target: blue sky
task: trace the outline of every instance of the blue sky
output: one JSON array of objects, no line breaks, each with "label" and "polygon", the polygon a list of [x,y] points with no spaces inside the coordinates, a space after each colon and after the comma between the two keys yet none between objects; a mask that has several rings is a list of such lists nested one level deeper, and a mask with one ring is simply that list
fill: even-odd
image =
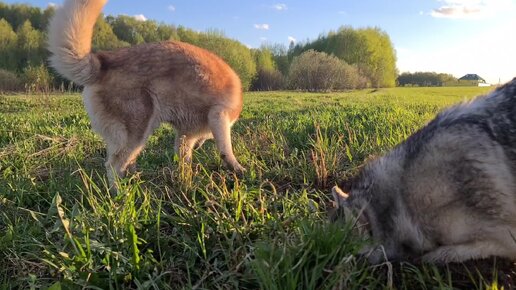
[{"label": "blue sky", "polygon": [[[389,34],[396,50],[398,61],[397,65],[400,72],[431,71],[450,73],[458,77],[468,73],[476,73],[485,78],[488,82],[495,83],[507,81],[516,76],[516,0],[321,0],[317,1],[299,0],[257,1],[243,0],[150,0],[143,1],[128,0],[111,0],[105,7],[105,13],[114,15],[123,14],[134,16],[141,19],[151,19],[170,24],[181,25],[200,31],[211,29],[222,30],[227,36],[238,40],[250,47],[258,47],[264,43],[272,44],[279,43],[288,45],[290,39],[298,42],[316,38],[322,33],[337,29],[343,25],[350,25],[357,28],[371,26],[379,27]],[[45,8],[49,5],[60,4],[63,0],[26,0],[22,2]],[[5,2],[12,3],[21,2],[9,0]]]}]

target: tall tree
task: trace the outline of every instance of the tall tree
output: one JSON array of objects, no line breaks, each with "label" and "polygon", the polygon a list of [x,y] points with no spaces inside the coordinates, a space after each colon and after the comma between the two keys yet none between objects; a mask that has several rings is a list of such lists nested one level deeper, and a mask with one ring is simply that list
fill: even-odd
[{"label": "tall tree", "polygon": [[285,84],[285,78],[283,74],[277,70],[273,55],[270,49],[263,45],[260,49],[252,49],[253,56],[256,64],[257,74],[253,81],[251,88],[253,90],[274,90],[283,89]]},{"label": "tall tree", "polygon": [[17,51],[17,63],[18,61],[17,70],[22,71],[25,66],[30,65],[37,66],[44,62],[44,59],[46,59],[46,55],[45,43],[43,35],[41,32],[33,28],[30,20],[26,20],[17,30],[17,43],[16,47]]},{"label": "tall tree", "polygon": [[46,30],[49,24],[49,22],[52,17],[55,13],[55,7],[51,6],[48,6],[43,12],[41,22],[42,30]]},{"label": "tall tree", "polygon": [[366,66],[365,70],[371,81],[374,87],[391,87],[395,86],[397,73],[396,64],[396,58],[395,51],[388,35],[384,32],[377,28],[370,28],[359,31],[364,35],[367,44],[368,60],[365,62]]},{"label": "tall tree", "polygon": [[155,21],[149,20],[144,21],[138,20],[133,17],[128,16],[124,15],[120,15],[116,17],[109,16],[105,19],[112,27],[114,32],[120,40],[127,42],[133,45],[142,43],[147,42],[153,42],[163,40],[165,40],[161,37],[166,37],[166,32],[163,27],[159,29],[158,25]]},{"label": "tall tree", "polygon": [[159,40],[178,40],[179,38],[177,31],[177,30],[174,26],[170,25],[163,24],[159,24],[158,29],[157,27],[157,32]]},{"label": "tall tree", "polygon": [[274,63],[276,67],[283,75],[287,75],[289,70],[290,62],[288,53],[287,49],[284,45],[278,44],[273,44],[275,45],[271,45],[267,46],[267,48],[271,53],[273,55]]},{"label": "tall tree", "polygon": [[257,70],[271,70],[275,69],[275,65],[272,53],[267,47],[262,47],[259,49],[255,49],[251,50],[253,54],[253,56],[255,60]]},{"label": "tall tree", "polygon": [[4,19],[0,19],[0,68],[13,71],[17,68],[16,57],[15,50],[16,52],[17,36],[13,30],[10,24]]},{"label": "tall tree", "polygon": [[0,18],[4,18],[10,23],[14,30],[16,30],[23,25],[26,20],[29,20],[34,28],[38,30],[42,30],[46,28],[45,24],[43,21],[43,15],[41,9],[37,7],[32,7],[25,4],[18,4],[6,5],[0,2]]},{"label": "tall tree", "polygon": [[98,19],[95,25],[94,29],[93,38],[92,42],[94,50],[112,50],[117,48],[129,46],[129,43],[119,40],[113,31],[111,26],[107,23],[102,15]]}]

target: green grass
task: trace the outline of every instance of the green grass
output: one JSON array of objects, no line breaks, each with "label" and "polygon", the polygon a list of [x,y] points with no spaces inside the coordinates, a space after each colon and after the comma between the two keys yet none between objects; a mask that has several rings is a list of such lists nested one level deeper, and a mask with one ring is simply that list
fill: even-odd
[{"label": "green grass", "polygon": [[232,131],[235,155],[248,170],[244,177],[238,178],[223,168],[213,142],[208,142],[194,154],[193,168],[179,165],[173,151],[174,131],[165,124],[152,136],[138,160],[139,173],[120,182],[118,195],[110,195],[107,189],[103,164],[105,155],[103,141],[89,129],[89,122],[79,96],[0,96],[0,280],[0,289],[62,287],[68,289],[329,289],[451,289],[456,288],[497,289],[501,266],[488,262],[487,271],[476,268],[480,264],[437,267],[432,265],[388,264],[371,266],[354,255],[365,242],[343,221],[329,222],[330,199],[328,190],[337,180],[353,173],[367,157],[385,152],[414,132],[444,107],[487,91],[487,88],[397,88],[326,94],[282,92],[246,93],[244,112]]}]

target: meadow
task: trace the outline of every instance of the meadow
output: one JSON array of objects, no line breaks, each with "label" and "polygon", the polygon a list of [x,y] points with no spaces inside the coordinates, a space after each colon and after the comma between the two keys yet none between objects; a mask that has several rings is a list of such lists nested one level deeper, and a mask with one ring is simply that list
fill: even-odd
[{"label": "meadow", "polygon": [[79,95],[34,96],[0,95],[0,289],[222,289],[498,289],[510,287],[514,267],[510,262],[493,259],[480,262],[442,266],[402,263],[387,263],[373,266],[356,256],[358,249],[365,243],[345,221],[333,218],[330,188],[339,180],[351,176],[365,160],[384,153],[422,126],[444,107],[486,92],[492,88],[410,88],[374,89],[335,93],[251,92],[245,94],[245,107],[240,119],[233,127],[233,142],[236,157],[247,170],[244,176],[236,176],[224,168],[212,140],[195,152],[192,167],[181,163],[173,152],[174,130],[168,125],[161,126],[150,139],[138,162],[138,173],[119,181],[119,193],[113,196],[107,189],[104,166],[104,143],[92,131]]}]

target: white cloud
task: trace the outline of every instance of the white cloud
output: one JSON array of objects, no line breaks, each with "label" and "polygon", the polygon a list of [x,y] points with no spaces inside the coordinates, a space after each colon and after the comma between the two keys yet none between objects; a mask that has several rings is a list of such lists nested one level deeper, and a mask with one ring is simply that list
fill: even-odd
[{"label": "white cloud", "polygon": [[269,24],[254,24],[254,26],[256,29],[263,30],[269,30],[270,27]]},{"label": "white cloud", "polygon": [[175,12],[176,11],[176,7],[174,5],[170,5],[166,8],[170,11]]},{"label": "white cloud", "polygon": [[272,6],[275,10],[281,11],[286,10],[287,10],[287,5],[282,3],[279,3]]},{"label": "white cloud", "polygon": [[514,4],[512,0],[438,0],[442,3],[440,7],[432,10],[429,15],[438,18],[452,18],[456,19],[471,18],[482,18],[492,16],[494,16],[497,12],[505,10],[513,6]]},{"label": "white cloud", "polygon": [[266,41],[268,39],[265,37],[260,37],[261,42],[262,41]]},{"label": "white cloud", "polygon": [[53,7],[53,8],[57,7],[57,4],[53,2],[49,2],[48,5],[48,7]]},{"label": "white cloud", "polygon": [[288,36],[288,41],[289,43],[293,42],[296,43],[297,39],[292,36]]},{"label": "white cloud", "polygon": [[137,14],[139,15],[134,15],[133,18],[139,21],[145,21],[148,19],[142,14]]}]

